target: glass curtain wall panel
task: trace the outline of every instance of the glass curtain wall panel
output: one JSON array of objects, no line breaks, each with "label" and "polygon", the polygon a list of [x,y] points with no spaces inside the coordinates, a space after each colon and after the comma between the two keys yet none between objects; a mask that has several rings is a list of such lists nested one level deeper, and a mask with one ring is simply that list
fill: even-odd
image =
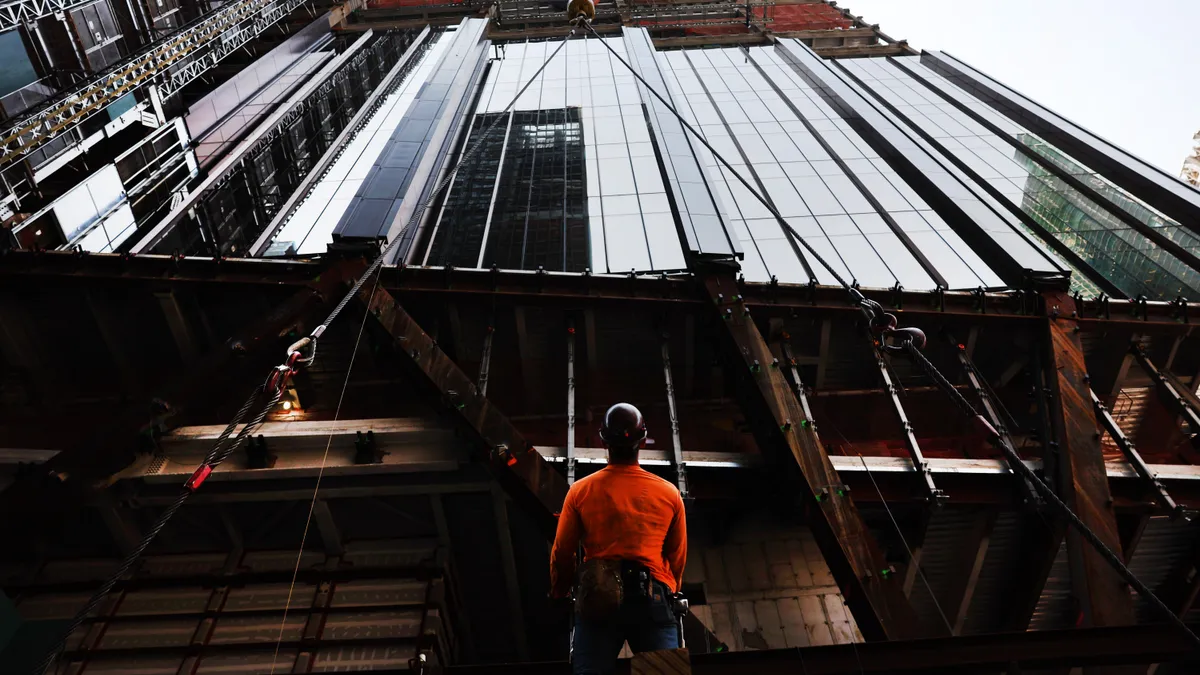
[{"label": "glass curtain wall panel", "polygon": [[[1136,212],[1137,223],[1156,230],[1186,250],[1200,251],[1200,243],[1188,232],[1093,175],[1049,145],[920,64],[919,56],[895,59],[845,63],[841,65],[878,96],[890,103],[905,121],[928,136],[943,152],[957,160],[998,198],[1005,200],[1010,208],[1032,220],[1033,231],[1061,250],[1065,245],[1083,264],[1082,274],[1073,274],[1072,289],[1093,296],[1101,290],[1089,277],[1099,276],[1115,285],[1122,295],[1167,299],[1194,293],[1200,279],[1197,272],[1128,224],[1131,215],[1119,214],[1120,203]],[[1091,184],[1074,187],[1064,179],[1064,172]]]},{"label": "glass curtain wall panel", "polygon": [[[646,111],[633,75],[594,38],[570,40],[513,106],[513,114],[493,126],[478,166],[470,166],[455,178],[425,250],[428,265],[456,261],[468,266],[510,265],[525,269],[538,268],[618,273],[685,270],[685,258],[646,120]],[[559,41],[499,44],[465,146],[469,148],[497,114],[504,110],[560,43]],[[627,52],[623,39],[605,38],[618,54]]]},{"label": "glass curtain wall panel", "polygon": [[355,167],[357,188],[333,233],[333,241],[347,243],[383,240],[410,239],[418,226],[408,227],[412,215],[424,200],[424,192],[437,182],[439,167],[446,167],[448,144],[453,136],[455,122],[458,112],[475,91],[478,75],[486,59],[488,48],[484,37],[487,21],[479,19],[464,19],[455,31],[443,57],[417,91],[401,122],[389,136],[373,138],[367,149],[377,157],[371,164],[361,160]]},{"label": "glass curtain wall panel", "polygon": [[[525,111],[505,114],[487,113],[476,117],[471,137],[484,141],[477,156],[457,175],[455,189],[447,200],[425,264],[466,267],[491,266],[508,269],[544,269],[553,271],[582,272],[589,267],[586,202],[583,169],[582,126],[578,107],[561,110]],[[497,132],[482,137],[483,130],[494,124]]]},{"label": "glass curtain wall panel", "polygon": [[341,150],[337,158],[285,221],[278,234],[264,256],[324,254],[334,230],[343,217],[371,168],[375,163],[412,105],[418,92],[442,57],[453,38],[452,34],[431,35],[431,47],[418,56],[419,62],[395,91],[388,95],[374,114]]},{"label": "glass curtain wall panel", "polygon": [[1200,233],[1200,191],[1067,120],[949,55],[935,51],[924,51],[921,62],[972,94],[976,98],[1070,156],[1093,175],[1110,183],[1196,233]]},{"label": "glass curtain wall panel", "polygon": [[689,135],[677,117],[649,89],[666,99],[673,100],[678,96],[678,87],[668,87],[670,72],[660,58],[646,29],[626,29],[623,34],[628,52],[628,62],[648,85],[639,83],[639,90],[645,103],[653,141],[666,182],[672,210],[691,256],[698,260],[725,260],[742,257],[740,241],[729,220],[728,213],[713,191],[714,174],[705,168],[696,152],[703,144]]},{"label": "glass curtain wall panel", "polygon": [[[893,168],[934,213],[968,244],[969,248],[1005,286],[1023,286],[1032,281],[1065,286],[1066,271],[1012,221],[1006,219],[1004,209],[972,185],[968,177],[940,160],[936,150],[908,131],[885,110],[878,107],[830,62],[819,57],[798,40],[783,40],[774,50],[774,55],[809,88],[799,88],[811,104],[818,99],[831,109],[831,131],[818,130],[822,136],[832,135],[832,131],[854,131]],[[956,251],[963,261],[972,256],[964,251]],[[848,126],[839,128],[838,117]]]}]

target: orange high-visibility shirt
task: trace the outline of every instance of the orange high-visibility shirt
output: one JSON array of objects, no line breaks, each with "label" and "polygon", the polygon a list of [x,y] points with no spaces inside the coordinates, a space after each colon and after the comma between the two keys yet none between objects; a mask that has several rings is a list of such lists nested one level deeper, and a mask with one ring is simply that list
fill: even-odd
[{"label": "orange high-visibility shirt", "polygon": [[600,471],[574,483],[565,498],[551,555],[551,593],[553,597],[566,597],[574,583],[577,547],[582,539],[585,561],[593,558],[639,562],[656,578],[677,593],[682,582],[687,552],[686,520],[681,495],[674,485],[636,465],[609,465]]}]

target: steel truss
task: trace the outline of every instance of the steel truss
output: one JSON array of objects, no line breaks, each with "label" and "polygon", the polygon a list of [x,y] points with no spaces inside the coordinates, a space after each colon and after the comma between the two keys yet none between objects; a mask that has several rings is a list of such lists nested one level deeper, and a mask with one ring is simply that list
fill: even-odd
[{"label": "steel truss", "polygon": [[94,0],[15,0],[0,5],[0,32],[11,30],[44,17],[52,15],[58,12],[64,12],[89,3]]},{"label": "steel truss", "polygon": [[3,152],[0,156],[0,167],[8,165],[81,123],[118,99],[147,84],[156,84],[162,97],[169,97],[292,12],[308,0],[274,0],[265,6],[254,0],[242,0],[218,10],[191,26],[162,40],[99,76],[89,83],[58,99],[8,128],[0,142]]}]

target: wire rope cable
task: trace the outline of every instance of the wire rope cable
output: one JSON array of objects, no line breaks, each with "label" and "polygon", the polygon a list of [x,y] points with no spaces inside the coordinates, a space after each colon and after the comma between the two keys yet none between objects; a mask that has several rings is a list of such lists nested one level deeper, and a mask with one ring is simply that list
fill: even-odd
[{"label": "wire rope cable", "polygon": [[[134,565],[195,489],[259,427],[280,399],[286,382],[296,364],[311,364],[315,357],[317,341],[360,290],[372,274],[376,274],[402,238],[397,235],[380,253],[360,276],[323,322],[308,336],[289,348],[288,363],[275,368],[266,384],[258,386],[214,443],[202,464],[184,486],[174,502],[168,505],[135,547],[74,617],[53,648],[31,673],[35,675],[43,675],[64,653],[67,641]],[[431,192],[428,198],[415,209],[401,230],[402,233],[423,215],[458,172],[459,168],[474,156],[498,122],[517,102],[576,33],[577,26],[572,28],[555,49],[472,146],[464,153]],[[266,401],[257,415],[234,436],[234,431],[264,393]],[[302,358],[297,358],[302,350],[306,353]]]},{"label": "wire rope cable", "polygon": [[[274,674],[286,626],[287,619],[297,580],[307,538],[310,531],[315,507],[319,497],[319,490],[326,466],[334,434],[331,430],[327,439],[315,482],[306,520],[296,558],[275,646],[269,673]],[[334,422],[338,421],[361,341],[370,312],[364,311],[350,359],[333,418]],[[371,292],[372,299],[378,288],[379,278],[377,273]]]},{"label": "wire rope cable", "polygon": [[[1086,541],[1141,595],[1154,606],[1200,650],[1200,639],[1182,619],[1154,594],[1094,532],[1028,467],[1021,462],[1015,451],[992,428],[990,440],[1001,448],[1022,474],[1048,502],[1061,512]],[[660,93],[627,61],[602,39],[590,24],[583,22],[586,27],[617,60],[657,99],[662,103],[683,126],[712,153],[717,160],[763,204],[789,235],[793,237],[857,300],[865,317],[872,318],[867,303],[861,293],[847,283],[787,222],[775,207],[711,145],[703,135],[693,127],[673,105]],[[951,398],[968,417],[986,422],[974,408],[919,350],[910,339],[902,346]]]}]

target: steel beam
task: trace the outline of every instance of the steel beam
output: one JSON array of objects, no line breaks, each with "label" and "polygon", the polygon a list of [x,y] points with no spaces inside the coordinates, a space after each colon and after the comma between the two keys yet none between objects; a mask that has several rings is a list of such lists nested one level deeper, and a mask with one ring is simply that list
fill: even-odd
[{"label": "steel beam", "polygon": [[[528,306],[629,303],[651,306],[699,306],[694,287],[687,279],[567,273],[454,269],[452,274],[439,267],[421,268],[387,265],[381,271],[381,286],[394,293],[408,293],[452,300],[483,295]],[[319,263],[261,259],[221,259],[145,254],[135,255],[10,251],[0,263],[0,279],[36,277],[128,280],[174,286],[187,283],[220,284],[236,283],[257,286],[305,286],[323,270]],[[988,293],[981,296],[966,292],[937,292],[863,290],[865,296],[888,306],[899,298],[912,321],[959,319],[986,327],[1036,323],[1036,297],[1027,293]],[[1084,302],[1078,323],[1083,331],[1133,330],[1145,334],[1187,334],[1192,327],[1180,320],[1176,306],[1166,302],[1132,303],[1108,300]],[[761,311],[788,312],[837,318],[860,317],[859,310],[846,304],[843,290],[835,287],[746,282],[739,288],[748,305]]]},{"label": "steel beam", "polygon": [[754,321],[732,274],[718,272],[706,275],[702,281],[717,320],[723,325],[731,367],[747,384],[740,397],[743,409],[752,423],[759,449],[777,459],[790,454],[800,472],[800,494],[812,505],[810,523],[816,540],[864,636],[869,640],[901,639],[916,633],[915,613],[903,593],[901,582],[889,569],[882,554],[832,464],[814,428],[788,383]]},{"label": "steel beam", "polygon": [[[157,433],[155,429],[172,426],[182,413],[228,395],[230,387],[240,385],[248,378],[258,378],[284,359],[285,335],[292,330],[304,335],[314,326],[315,312],[342,292],[342,284],[366,266],[362,260],[347,260],[333,266],[278,306],[249,325],[223,345],[210,350],[180,377],[163,388],[159,397],[169,405],[169,411],[156,417],[143,405],[129,406],[95,431],[88,441],[59,453],[44,465],[45,474],[59,476],[59,481],[48,484],[37,480],[18,481],[0,494],[0,510],[11,512],[28,509],[37,504],[36,512],[47,519],[59,515],[81,494],[75,491],[69,500],[63,490],[88,491],[88,486],[105,483],[135,460],[139,433]],[[11,521],[12,527],[35,526],[42,518]]]},{"label": "steel beam", "polygon": [[[695,675],[797,675],[843,675],[850,673],[881,675],[913,675],[1016,672],[1014,666],[1030,671],[1112,664],[1147,663],[1162,661],[1180,664],[1180,672],[1194,672],[1200,663],[1187,640],[1159,625],[1140,625],[1124,627],[1073,629],[990,634],[931,639],[804,647],[795,649],[754,650],[724,654],[692,655],[691,666]],[[566,663],[463,666],[446,668],[445,675],[568,675],[571,667]]]},{"label": "steel beam", "polygon": [[[564,477],[556,471],[500,410],[495,406],[421,328],[385,288],[370,289],[364,284],[359,295],[369,315],[375,318],[373,325],[386,334],[396,356],[407,365],[458,419],[500,484],[516,503],[524,508],[548,539],[554,539],[558,516],[569,487]],[[699,620],[690,614],[685,619],[691,626],[698,626]],[[722,644],[712,635],[712,644]]]},{"label": "steel beam", "polygon": [[266,6],[254,0],[242,0],[224,5],[201,20],[169,36],[117,66],[106,71],[90,82],[41,108],[30,116],[17,121],[0,134],[0,167],[5,166],[75,127],[120,98],[144,85],[156,82],[165,97],[173,94],[289,14],[308,0],[279,0]]},{"label": "steel beam", "polygon": [[[1050,396],[1048,411],[1058,444],[1057,489],[1059,496],[1110,550],[1120,552],[1121,543],[1105,468],[1082,348],[1078,333],[1074,301],[1065,292],[1045,292],[1044,296],[1048,314],[1046,355],[1049,366]],[[1072,529],[1068,533],[1068,548],[1076,597],[1081,603],[1085,625],[1093,626],[1127,625],[1136,622],[1129,590],[1114,569]]]},{"label": "steel beam", "polygon": [[672,469],[675,475],[677,487],[686,504],[690,500],[686,472],[686,465],[683,454],[675,396],[675,391],[672,374],[668,340],[668,336],[664,333],[661,345],[661,353],[663,364],[663,369],[671,428],[672,448],[669,456]]},{"label": "steel beam", "polygon": [[922,477],[922,486],[928,502],[932,507],[940,507],[947,498],[946,492],[938,489],[921,450],[912,425],[907,416],[897,388],[893,382],[889,368],[878,346],[872,343],[872,350],[887,394],[901,426],[906,448],[914,465]]},{"label": "steel beam", "polygon": [[1135,344],[1132,348],[1132,352],[1140,367],[1149,375],[1153,382],[1160,398],[1172,413],[1184,419],[1188,424],[1193,435],[1200,433],[1200,404],[1196,404],[1194,394],[1188,396],[1189,392],[1180,389],[1174,381],[1156,367],[1150,359],[1141,345]]},{"label": "steel beam", "polygon": [[1135,471],[1151,491],[1161,506],[1175,517],[1183,515],[1183,510],[1168,493],[1163,485],[1146,464],[1134,446],[1124,434],[1118,424],[1109,411],[1094,392],[1090,392],[1095,415]]},{"label": "steel beam", "polygon": [[575,434],[575,327],[572,319],[568,322],[567,337],[567,403],[566,476],[568,484],[573,484],[576,479]]},{"label": "steel beam", "polygon": [[478,388],[481,396],[486,396],[488,387],[490,366],[492,347],[494,332],[494,325],[489,324],[486,329],[482,348],[480,366],[478,378]]},{"label": "steel beam", "polygon": [[[963,368],[970,386],[980,401],[982,413],[997,431],[1003,442],[1014,448],[1018,446],[1013,443],[1005,418],[1000,413],[1002,403],[994,398],[986,385],[986,381],[976,368],[970,356],[970,350],[967,345],[956,343],[958,359]],[[1029,481],[1020,475],[1014,466],[1013,475],[1020,482],[1022,499],[1030,508],[1041,508],[1043,501]],[[952,336],[949,340],[954,343]]]}]

